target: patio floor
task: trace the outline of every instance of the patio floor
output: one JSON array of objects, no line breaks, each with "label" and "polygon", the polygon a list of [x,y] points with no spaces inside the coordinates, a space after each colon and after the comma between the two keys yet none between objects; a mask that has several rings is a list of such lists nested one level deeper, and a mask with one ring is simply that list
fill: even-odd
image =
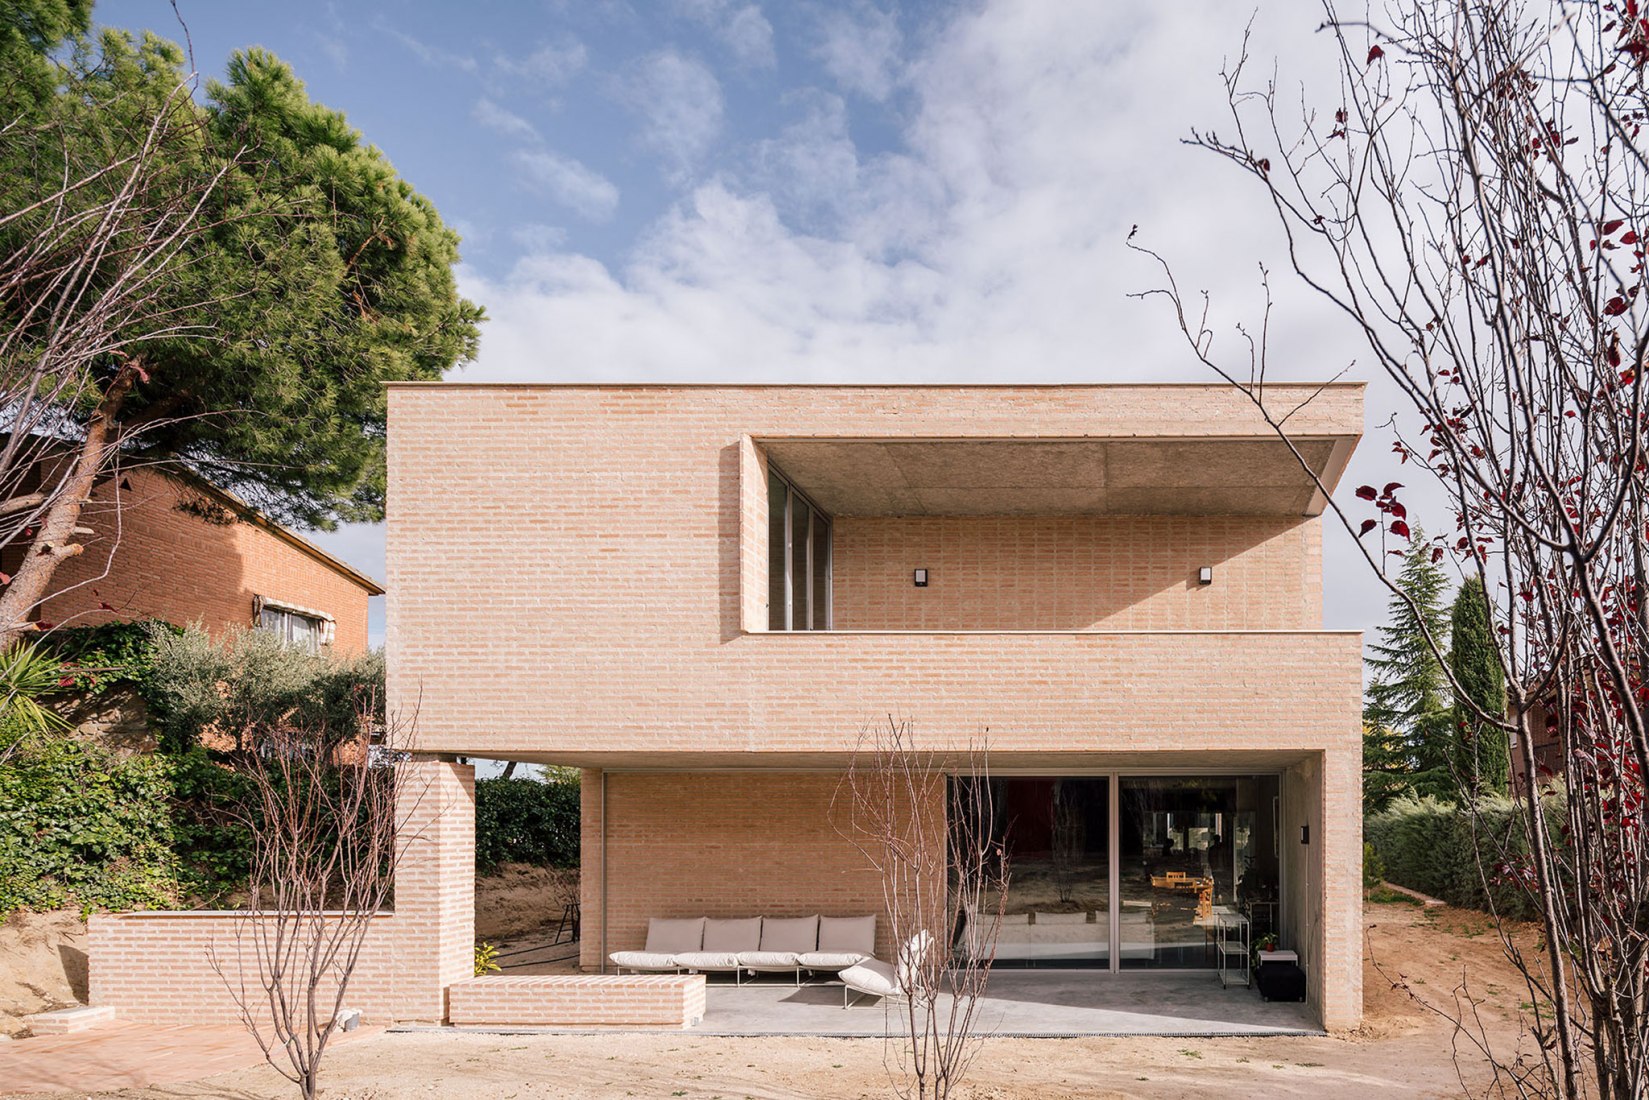
[{"label": "patio floor", "polygon": [[[1266,1003],[1255,990],[1238,986],[1224,990],[1213,972],[1111,974],[1089,970],[1001,970],[991,975],[987,996],[979,1011],[979,1032],[1007,1037],[1148,1036],[1201,1037],[1323,1034],[1305,1003]],[[711,979],[704,1022],[685,1034],[716,1036],[794,1035],[801,1036],[880,1037],[901,1024],[898,1008],[867,998],[843,1010],[843,987],[837,982],[813,982],[798,987],[784,978],[767,977],[738,986],[718,975]],[[515,1028],[487,1027],[473,1030],[516,1032],[577,1031],[589,1029]]]}]

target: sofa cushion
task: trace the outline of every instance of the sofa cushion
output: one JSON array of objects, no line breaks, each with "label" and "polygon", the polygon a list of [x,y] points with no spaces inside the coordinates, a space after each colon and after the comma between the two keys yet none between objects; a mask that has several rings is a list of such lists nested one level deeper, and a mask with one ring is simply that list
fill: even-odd
[{"label": "sofa cushion", "polygon": [[668,954],[685,951],[696,951],[702,949],[705,917],[686,919],[650,918],[646,947],[646,952]]},{"label": "sofa cushion", "polygon": [[889,963],[871,960],[842,970],[839,976],[843,983],[851,989],[868,994],[881,997],[900,996],[901,992],[894,975],[894,969]]},{"label": "sofa cushion", "polygon": [[818,930],[819,918],[814,916],[799,918],[763,918],[760,937],[760,950],[764,952],[789,952],[798,953],[815,951],[818,946]]},{"label": "sofa cushion", "polygon": [[875,952],[876,917],[872,915],[861,917],[820,917],[817,950],[821,952],[840,953],[856,953],[872,957]]},{"label": "sofa cushion", "polygon": [[805,968],[819,970],[840,970],[870,960],[870,956],[862,953],[852,952],[804,952],[799,957],[799,962]]},{"label": "sofa cushion", "polygon": [[699,951],[678,953],[673,956],[673,960],[678,967],[691,970],[735,970],[739,968],[739,959],[736,952]]},{"label": "sofa cushion", "polygon": [[785,951],[755,951],[739,953],[737,957],[740,965],[751,970],[792,970],[799,966],[799,957],[797,953]]},{"label": "sofa cushion", "polygon": [[705,921],[702,950],[706,952],[737,952],[761,950],[761,917],[743,919],[720,919],[712,918]]},{"label": "sofa cushion", "polygon": [[609,954],[609,960],[616,966],[624,969],[643,970],[678,970],[674,954],[642,951],[622,951]]}]

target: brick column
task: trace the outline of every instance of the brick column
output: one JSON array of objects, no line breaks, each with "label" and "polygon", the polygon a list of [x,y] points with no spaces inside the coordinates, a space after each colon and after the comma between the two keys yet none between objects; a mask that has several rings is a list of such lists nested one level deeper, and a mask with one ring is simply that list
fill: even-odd
[{"label": "brick column", "polygon": [[1361,1023],[1363,989],[1362,854],[1362,760],[1360,743],[1355,749],[1337,749],[1325,752],[1322,758],[1322,801],[1323,809],[1321,861],[1321,963],[1323,978],[1320,1009],[1323,1026],[1331,1031],[1355,1028]]},{"label": "brick column", "polygon": [[437,1022],[446,1020],[446,987],[473,976],[474,920],[474,767],[437,760],[416,760],[402,765],[404,776],[399,815],[402,851],[396,873],[394,930],[397,971],[395,979],[396,1016],[401,1019]]}]

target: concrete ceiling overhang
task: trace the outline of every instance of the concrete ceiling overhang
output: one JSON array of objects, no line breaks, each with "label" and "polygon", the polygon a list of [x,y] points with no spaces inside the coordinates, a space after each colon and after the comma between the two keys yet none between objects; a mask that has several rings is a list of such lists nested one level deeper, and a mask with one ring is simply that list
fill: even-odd
[{"label": "concrete ceiling overhang", "polygon": [[[829,514],[848,516],[919,515],[1317,515],[1327,502],[1288,445],[1277,439],[993,439],[927,440],[758,438],[769,460]],[[1343,436],[1293,440],[1293,447],[1331,491],[1341,475],[1357,439]]]}]

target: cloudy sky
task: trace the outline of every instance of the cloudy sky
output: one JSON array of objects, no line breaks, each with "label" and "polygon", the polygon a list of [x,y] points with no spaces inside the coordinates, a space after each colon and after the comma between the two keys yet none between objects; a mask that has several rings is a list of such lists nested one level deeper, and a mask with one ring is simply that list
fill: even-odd
[{"label": "cloudy sky", "polygon": [[[1205,381],[1160,304],[1129,299],[1159,276],[1123,244],[1131,228],[1172,261],[1184,287],[1211,292],[1222,349],[1241,361],[1231,323],[1257,315],[1259,261],[1283,269],[1277,238],[1258,193],[1233,168],[1180,143],[1193,125],[1228,130],[1219,72],[1253,18],[1251,53],[1262,72],[1276,71],[1290,101],[1332,103],[1332,68],[1314,4],[1250,6],[1199,0],[1163,4],[986,0],[964,3],[745,0],[377,2],[179,0],[200,69],[215,75],[234,48],[261,44],[291,62],[316,99],[341,110],[464,235],[462,289],[489,312],[479,360],[456,374],[463,379],[944,382]],[[1279,274],[1272,332],[1272,377],[1367,379],[1348,328]],[[1328,533],[1325,626],[1370,628],[1385,602],[1343,534]],[[1390,474],[1384,390],[1370,391],[1370,428],[1344,489]],[[102,0],[100,22],[182,37],[168,0]],[[383,575],[382,532],[363,527],[316,537],[359,568]]]}]

